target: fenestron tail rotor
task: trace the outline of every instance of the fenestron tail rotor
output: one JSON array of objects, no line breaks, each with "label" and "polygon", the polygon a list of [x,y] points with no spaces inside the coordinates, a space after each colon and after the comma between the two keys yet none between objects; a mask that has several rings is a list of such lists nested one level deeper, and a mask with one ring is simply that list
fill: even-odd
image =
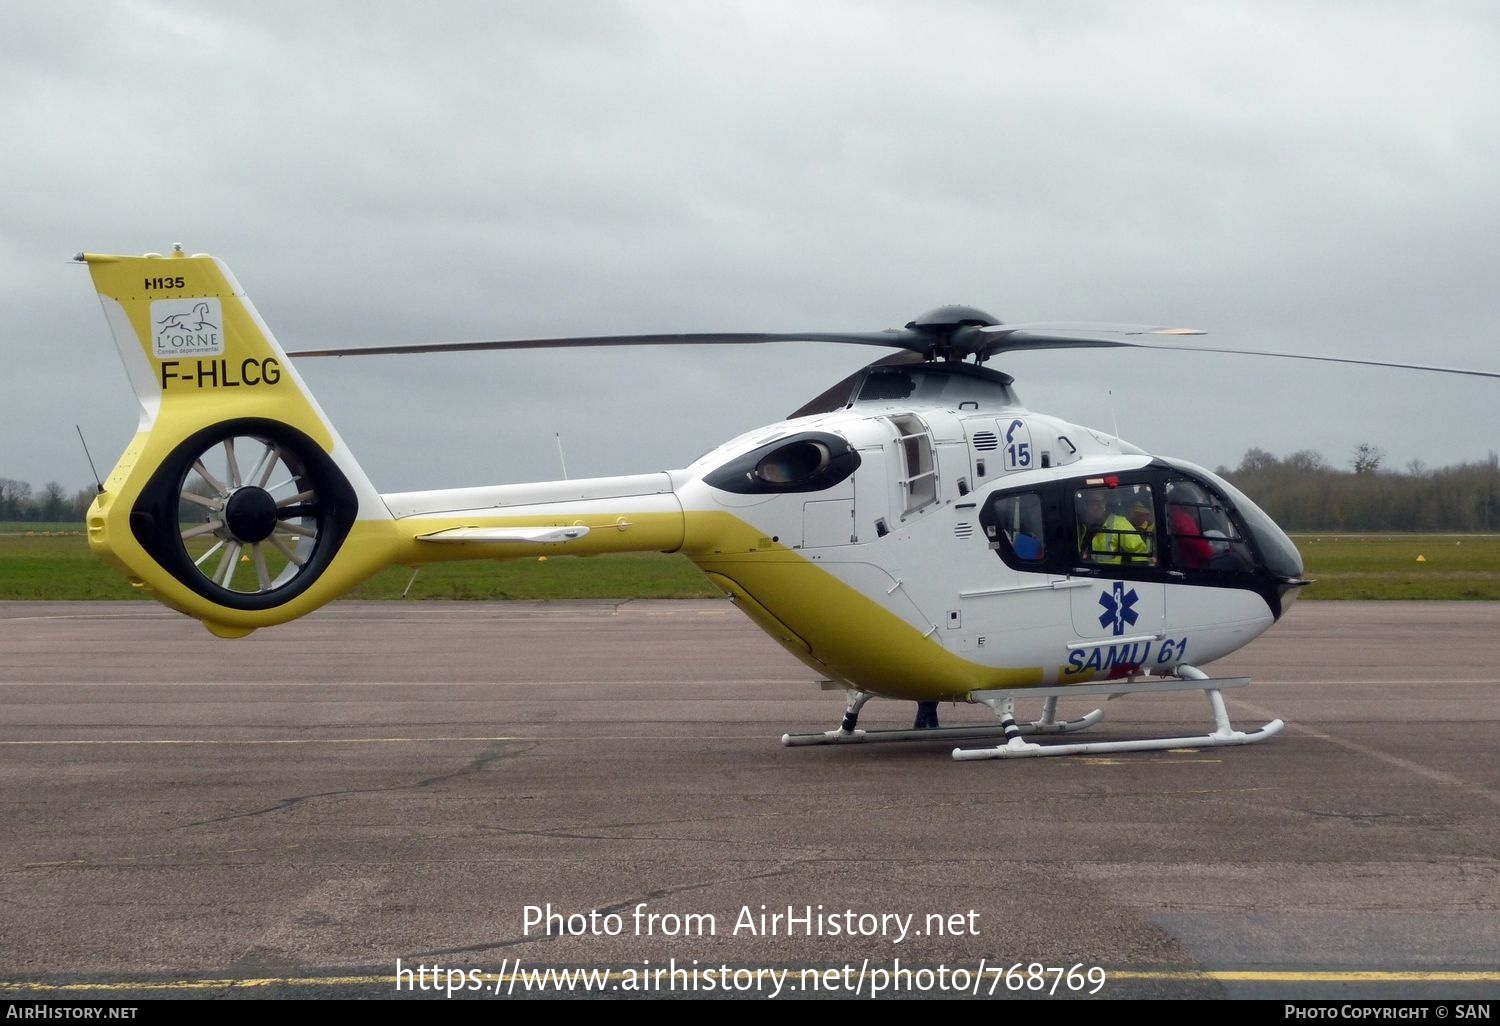
[{"label": "fenestron tail rotor", "polygon": [[358,513],[358,502],[344,474],[306,435],[284,424],[268,420],[246,419],[221,423],[196,433],[175,447],[142,489],[129,522],[136,541],[174,578],[200,596],[224,607],[247,611],[274,608],[311,586],[336,554]]}]

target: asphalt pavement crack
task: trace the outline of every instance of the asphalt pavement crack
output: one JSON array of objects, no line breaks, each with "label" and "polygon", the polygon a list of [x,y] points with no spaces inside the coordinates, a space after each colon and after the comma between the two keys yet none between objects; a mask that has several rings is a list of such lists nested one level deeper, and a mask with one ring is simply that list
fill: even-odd
[{"label": "asphalt pavement crack", "polygon": [[410,784],[392,785],[380,787],[334,790],[284,798],[264,808],[215,817],[186,824],[188,828],[232,821],[238,819],[259,817],[289,810],[314,800],[346,796],[420,790],[436,784],[481,772],[497,762],[525,754],[537,746],[534,742],[523,746],[502,747],[493,744],[483,754],[461,767],[449,772],[428,777]]}]

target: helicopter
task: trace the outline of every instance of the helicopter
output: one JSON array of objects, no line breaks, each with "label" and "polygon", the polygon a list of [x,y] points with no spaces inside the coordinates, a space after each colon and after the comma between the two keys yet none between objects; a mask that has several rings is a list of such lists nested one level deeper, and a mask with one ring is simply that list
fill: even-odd
[{"label": "helicopter", "polygon": [[[1126,346],[1194,350],[1170,338],[1203,334],[1194,328],[1002,323],[975,307],[941,306],[899,328],[879,332],[598,336],[284,351],[224,262],[176,247],[168,255],[83,254],[140,408],[139,427],[87,512],[88,545],[136,585],[226,640],[305,616],[389,565],[630,552],[681,552],[762,630],[846,697],[837,728],[782,737],[789,746],[955,738],[999,741],[952,752],[962,760],[1249,745],[1276,735],[1281,719],[1246,732],[1231,725],[1222,691],[1249,685],[1248,677],[1214,678],[1200,668],[1241,648],[1276,623],[1308,582],[1295,544],[1251,499],[1206,468],[1149,453],[1112,435],[1024,408],[1009,376],[987,362],[1019,350]],[[684,468],[648,474],[380,494],[299,376],[293,359],[571,346],[753,343],[814,341],[895,349],[779,421],[722,443]],[[1029,739],[1084,731],[1104,719],[1100,708],[1070,720],[1058,717],[1059,699],[1187,690],[1205,694],[1214,725],[1199,735],[1086,742]],[[917,702],[918,718],[911,730],[861,730],[858,715],[872,697]],[[997,721],[976,727],[940,727],[938,702],[982,703]],[[1500,377],[1486,372],[1293,354],[1271,355]],[[1042,699],[1037,720],[1017,720],[1016,701]]]}]

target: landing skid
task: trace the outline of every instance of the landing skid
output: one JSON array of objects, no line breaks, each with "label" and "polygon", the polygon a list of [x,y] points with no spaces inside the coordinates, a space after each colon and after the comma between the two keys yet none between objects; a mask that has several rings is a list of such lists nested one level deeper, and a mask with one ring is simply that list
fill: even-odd
[{"label": "landing skid", "polygon": [[[1005,737],[999,746],[971,749],[955,748],[951,756],[956,760],[1004,759],[1246,745],[1265,741],[1282,730],[1284,723],[1278,718],[1253,731],[1238,731],[1231,726],[1221,691],[1249,685],[1249,677],[1212,679],[1195,667],[1183,665],[1176,668],[1177,679],[1145,678],[1094,684],[971,692],[969,700],[989,705],[999,718],[999,724],[884,730],[862,730],[857,727],[858,714],[872,694],[850,690],[844,717],[839,729],[818,733],[782,735],[783,746],[794,746]],[[1104,720],[1103,710],[1097,709],[1073,720],[1056,720],[1057,701],[1060,696],[1104,695],[1111,699],[1124,694],[1201,690],[1209,701],[1214,721],[1214,731],[1202,735],[1119,741],[1040,744],[1023,740],[1029,736],[1071,733],[1087,729]],[[1014,701],[1021,696],[1046,699],[1041,719],[1019,724],[1013,716]]]},{"label": "landing skid", "polygon": [[[1113,695],[1174,690],[1202,690],[1209,701],[1215,724],[1213,733],[1194,736],[1102,742],[1042,745],[1024,741],[1019,733],[1009,734],[1006,743],[992,748],[952,750],[952,758],[960,761],[1148,751],[1245,745],[1262,742],[1279,733],[1285,724],[1278,718],[1255,730],[1246,732],[1232,728],[1222,694],[1223,689],[1249,685],[1249,678],[1211,678],[1195,667],[1182,665],[1176,671],[1180,679],[1172,681],[1135,681],[1065,688],[1068,693],[1109,692]],[[1016,692],[987,692],[971,696],[992,705],[1005,722]]]}]

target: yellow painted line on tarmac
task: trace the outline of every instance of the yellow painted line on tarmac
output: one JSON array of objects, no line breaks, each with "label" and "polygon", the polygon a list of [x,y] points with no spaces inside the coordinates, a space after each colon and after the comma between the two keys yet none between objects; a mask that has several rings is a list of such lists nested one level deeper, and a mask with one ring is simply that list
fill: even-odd
[{"label": "yellow painted line on tarmac", "polygon": [[1351,983],[1365,982],[1452,983],[1477,982],[1500,982],[1500,971],[1384,971],[1380,970],[1336,971],[1120,971],[1109,973],[1109,980],[1209,980],[1219,982]]},{"label": "yellow painted line on tarmac", "polygon": [[[1500,982],[1500,971],[1401,971],[1379,970],[1295,971],[1181,970],[1109,970],[1107,983],[1121,981],[1165,982],[1343,983],[1442,983],[1465,984]],[[0,994],[19,991],[60,994],[109,992],[192,991],[271,987],[386,986],[396,990],[398,980],[394,974],[271,977],[59,983],[19,980],[0,980]],[[531,990],[539,986],[536,977],[550,968],[540,964],[521,973],[500,974],[480,972],[477,977],[489,985],[531,982]],[[767,968],[733,967],[743,972],[788,973],[844,971],[846,966]],[[639,979],[640,969],[597,971],[596,981],[607,982]],[[588,974],[595,971],[579,967],[555,968],[561,972]],[[440,993],[445,988],[434,985],[420,989]],[[404,991],[415,990],[409,977]],[[693,970],[691,976],[702,976],[705,970]],[[465,969],[464,984],[473,979]],[[578,989],[585,990],[580,979]],[[455,988],[456,993],[468,988]]]},{"label": "yellow painted line on tarmac", "polygon": [[149,981],[126,981],[54,984],[25,981],[0,981],[0,993],[19,990],[65,994],[72,992],[93,992],[186,991],[277,986],[316,986],[388,984],[394,986],[394,976],[365,975],[360,976],[294,977],[273,977],[246,979],[220,979]]}]

